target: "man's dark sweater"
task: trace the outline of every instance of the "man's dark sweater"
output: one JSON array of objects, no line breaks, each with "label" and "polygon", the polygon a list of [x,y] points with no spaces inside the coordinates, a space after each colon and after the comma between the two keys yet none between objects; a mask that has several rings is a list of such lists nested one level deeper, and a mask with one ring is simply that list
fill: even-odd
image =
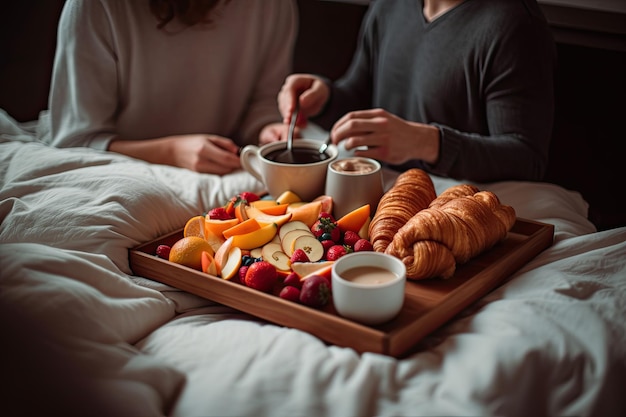
[{"label": "man's dark sweater", "polygon": [[481,182],[504,180],[541,180],[546,169],[554,113],[553,80],[556,59],[555,46],[548,26],[535,0],[467,0],[430,23],[423,16],[423,0],[377,0],[372,3],[362,26],[360,43],[348,72],[332,86],[331,100],[324,113],[314,121],[329,129],[335,121],[348,111],[371,108],[382,108],[406,120],[437,125],[441,132],[441,151],[439,161],[433,165],[414,160],[396,169],[419,167],[438,175]]}]

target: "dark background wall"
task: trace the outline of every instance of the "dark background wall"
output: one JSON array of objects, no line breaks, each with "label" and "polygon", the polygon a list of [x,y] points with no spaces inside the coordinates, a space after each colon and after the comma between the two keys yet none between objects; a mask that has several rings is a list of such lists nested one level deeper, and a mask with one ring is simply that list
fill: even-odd
[{"label": "dark background wall", "polygon": [[[590,205],[589,217],[600,230],[626,225],[626,209],[620,205],[626,190],[626,131],[623,125],[626,120],[626,48],[619,47],[626,44],[623,35],[611,36],[605,47],[603,38],[587,31],[573,31],[575,38],[594,38],[591,46],[583,42],[572,42],[562,39],[561,28],[555,28],[559,58],[556,85],[556,118],[548,172],[546,180],[580,192]],[[33,120],[46,105],[56,37],[56,25],[64,0],[21,0],[7,4],[0,32],[0,107],[19,121]],[[356,4],[315,0],[298,0],[300,15],[300,31],[295,56],[294,71],[319,73],[334,79],[340,76],[349,64],[357,39],[358,30],[367,6]]]}]

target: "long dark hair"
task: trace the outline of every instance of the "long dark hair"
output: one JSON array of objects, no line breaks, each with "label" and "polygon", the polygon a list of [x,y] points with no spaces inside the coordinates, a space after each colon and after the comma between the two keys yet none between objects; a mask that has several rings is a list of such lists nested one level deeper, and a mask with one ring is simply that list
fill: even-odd
[{"label": "long dark hair", "polygon": [[213,19],[216,7],[221,3],[227,3],[231,0],[149,0],[150,4],[150,10],[159,22],[157,26],[160,29],[176,18],[186,26],[193,26],[197,24],[209,24],[213,23]]}]

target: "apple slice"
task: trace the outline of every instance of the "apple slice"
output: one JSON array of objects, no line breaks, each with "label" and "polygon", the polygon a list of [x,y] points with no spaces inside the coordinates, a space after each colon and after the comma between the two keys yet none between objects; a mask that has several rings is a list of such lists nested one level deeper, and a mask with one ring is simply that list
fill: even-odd
[{"label": "apple slice", "polygon": [[324,274],[327,268],[329,272],[334,262],[335,261],[324,261],[320,262],[298,262],[291,265],[291,269],[302,279],[319,271],[323,272]]},{"label": "apple slice", "polygon": [[283,252],[290,257],[293,252],[293,243],[298,237],[305,236],[312,236],[315,238],[311,231],[307,228],[306,230],[300,229],[296,229],[291,231],[284,235],[281,241],[281,244]]},{"label": "apple slice", "polygon": [[272,253],[269,257],[263,257],[263,259],[271,264],[276,268],[277,272],[290,272],[290,258],[281,250],[277,250]]},{"label": "apple slice", "polygon": [[308,230],[310,231],[310,228],[304,223],[300,221],[289,221],[280,227],[279,232],[278,234],[281,241],[282,241],[283,237],[290,231],[295,230],[293,229]]},{"label": "apple slice", "polygon": [[280,243],[272,242],[270,242],[266,244],[261,248],[261,256],[264,260],[268,260],[276,251],[282,251],[282,247]]},{"label": "apple slice", "polygon": [[358,234],[361,238],[368,239],[369,241],[369,226],[371,222],[371,219],[368,215],[365,222],[359,231]]},{"label": "apple slice", "polygon": [[254,258],[258,258],[262,257],[262,247],[258,247],[253,249],[250,251],[250,256]]},{"label": "apple slice", "polygon": [[327,278],[329,283],[333,282],[331,278],[332,274],[332,265],[328,265],[321,268],[313,272],[302,277],[300,278],[301,282],[305,281],[305,280],[314,275],[318,275]]},{"label": "apple slice", "polygon": [[306,253],[308,257],[311,262],[316,262],[320,260],[324,255],[325,251],[323,246],[321,243],[314,235],[310,234],[297,237],[292,243],[291,252],[294,253],[296,249],[302,249]]},{"label": "apple slice", "polygon": [[229,251],[227,257],[225,264],[222,265],[221,272],[221,277],[225,280],[229,280],[237,274],[242,262],[242,252],[240,248],[236,246],[232,246]]},{"label": "apple slice", "polygon": [[280,196],[276,198],[276,201],[280,204],[288,204],[298,202],[302,201],[301,200],[301,199],[298,195],[291,191],[288,190],[283,192]]},{"label": "apple slice", "polygon": [[221,275],[222,267],[226,264],[230,250],[232,247],[232,243],[234,238],[232,236],[227,239],[224,242],[217,250],[214,255],[215,262],[217,270],[217,275]]},{"label": "apple slice", "polygon": [[202,270],[205,273],[215,276],[217,275],[217,269],[214,257],[208,252],[203,250],[201,258]]},{"label": "apple slice", "polygon": [[205,229],[205,238],[212,248],[214,253],[218,250],[221,245],[225,242],[225,239],[221,233],[219,234],[221,235],[216,235],[212,230],[206,229]]}]

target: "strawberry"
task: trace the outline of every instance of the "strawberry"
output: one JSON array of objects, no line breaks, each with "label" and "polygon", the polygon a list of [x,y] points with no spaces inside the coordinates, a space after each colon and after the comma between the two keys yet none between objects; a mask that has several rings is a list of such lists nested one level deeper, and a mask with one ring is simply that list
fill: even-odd
[{"label": "strawberry", "polygon": [[327,253],[328,249],[336,244],[334,241],[330,240],[322,240],[321,243],[324,249],[324,253]]},{"label": "strawberry", "polygon": [[286,286],[281,289],[281,290],[279,294],[279,297],[293,302],[299,302],[301,292],[299,288],[292,286]]},{"label": "strawberry", "polygon": [[334,245],[328,249],[326,253],[326,260],[333,261],[335,261],[348,253],[352,252],[352,249],[344,245]]},{"label": "strawberry", "polygon": [[313,307],[323,307],[329,302],[331,295],[330,283],[327,278],[319,275],[313,275],[305,280],[300,291],[300,303]]},{"label": "strawberry", "polygon": [[251,264],[245,274],[244,281],[246,286],[265,292],[270,292],[277,281],[277,274],[276,269],[273,265],[266,261],[259,261]]},{"label": "strawberry", "polygon": [[292,254],[290,258],[291,263],[300,262],[310,262],[310,260],[306,252],[302,249],[298,248]]},{"label": "strawberry", "polygon": [[318,218],[327,218],[334,223],[335,221],[336,223],[336,219],[332,216],[333,215],[327,212],[323,211],[319,214]]},{"label": "strawberry", "polygon": [[255,201],[260,200],[260,198],[257,194],[250,192],[243,192],[239,194],[239,199],[247,201],[249,203]]},{"label": "strawberry", "polygon": [[339,242],[341,238],[341,232],[332,218],[333,217],[321,217],[321,215],[311,227],[311,232],[320,240],[331,240],[335,242]]},{"label": "strawberry", "polygon": [[354,247],[355,243],[360,239],[361,239],[359,235],[356,232],[348,230],[344,233],[343,241],[344,245],[347,245],[351,247]]},{"label": "strawberry", "polygon": [[163,259],[169,259],[169,252],[170,254],[171,247],[167,245],[159,245],[156,249],[156,256]]},{"label": "strawberry", "polygon": [[288,286],[297,287],[295,288],[300,288],[302,284],[300,280],[300,277],[294,272],[292,272],[287,275],[283,281],[283,285]]},{"label": "strawberry", "polygon": [[373,246],[369,240],[361,238],[354,245],[354,252],[369,251],[374,251]]},{"label": "strawberry", "polygon": [[209,218],[211,219],[224,220],[228,220],[232,218],[231,216],[224,207],[218,207],[211,209],[208,213]]}]

